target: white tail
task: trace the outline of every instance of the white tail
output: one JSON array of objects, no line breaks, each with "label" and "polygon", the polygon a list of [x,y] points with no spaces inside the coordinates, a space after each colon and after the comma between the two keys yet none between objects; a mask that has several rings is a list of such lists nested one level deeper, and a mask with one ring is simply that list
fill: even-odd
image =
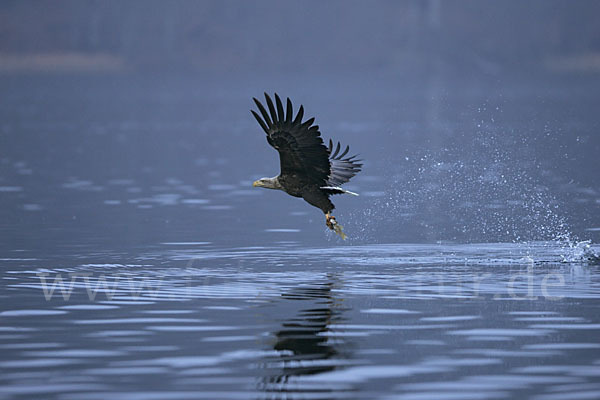
[{"label": "white tail", "polygon": [[356,196],[359,196],[359,194],[344,189],[340,187],[328,186],[323,186],[325,187],[320,187],[320,189],[325,189],[334,190],[338,191],[342,193],[349,194]]}]

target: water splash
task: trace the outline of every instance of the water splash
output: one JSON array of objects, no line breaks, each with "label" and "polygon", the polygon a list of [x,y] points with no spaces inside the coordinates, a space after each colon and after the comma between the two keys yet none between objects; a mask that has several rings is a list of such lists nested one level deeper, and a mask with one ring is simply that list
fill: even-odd
[{"label": "water splash", "polygon": [[561,254],[562,262],[567,263],[587,263],[593,265],[600,265],[600,254],[596,253],[592,247],[591,240],[575,241],[568,240],[563,242],[563,249],[562,247],[563,254]]},{"label": "water splash", "polygon": [[573,243],[579,240],[571,231],[566,200],[561,192],[553,189],[558,186],[555,177],[546,162],[537,160],[529,148],[529,140],[514,132],[507,132],[495,125],[492,117],[489,122],[477,121],[475,134],[471,138],[466,134],[439,151],[421,150],[386,163],[386,169],[393,171],[393,175],[386,177],[385,195],[377,198],[364,211],[360,217],[365,222],[359,227],[352,226],[352,231],[359,231],[362,239],[380,240],[387,232],[398,241],[406,240],[405,236],[430,241],[489,242],[506,242],[553,241],[559,246],[569,247],[568,243]]},{"label": "water splash", "polygon": [[495,150],[496,158],[490,158],[478,151],[481,157],[469,160],[463,158],[460,152],[447,149],[439,154],[426,154],[405,160],[400,167],[402,171],[393,177],[384,197],[375,201],[374,206],[365,211],[365,218],[381,226],[387,224],[389,230],[403,229],[407,225],[414,224],[427,238],[439,240],[496,241],[518,242],[532,240],[550,240],[570,234],[566,215],[562,214],[561,203],[551,191],[508,155],[504,156]]}]

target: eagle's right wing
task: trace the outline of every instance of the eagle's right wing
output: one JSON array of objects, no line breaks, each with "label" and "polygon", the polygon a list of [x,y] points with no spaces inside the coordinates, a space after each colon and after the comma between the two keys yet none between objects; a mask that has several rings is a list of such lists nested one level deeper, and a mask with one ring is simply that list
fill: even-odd
[{"label": "eagle's right wing", "polygon": [[349,151],[349,146],[346,146],[345,150],[340,154],[340,144],[338,141],[335,151],[333,151],[333,143],[330,139],[328,149],[331,166],[331,170],[327,184],[329,186],[338,187],[347,182],[354,176],[361,171],[362,165],[355,155],[344,158]]},{"label": "eagle's right wing", "polygon": [[250,110],[267,135],[267,142],[279,152],[280,158],[281,175],[294,175],[301,176],[318,185],[326,185],[331,173],[331,167],[329,158],[330,152],[323,142],[317,125],[313,126],[314,117],[302,123],[304,111],[302,105],[294,119],[292,104],[288,97],[285,114],[279,96],[275,94],[276,109],[268,94],[264,94],[270,115],[262,104],[255,97],[253,99],[261,114],[262,118],[253,110]]}]

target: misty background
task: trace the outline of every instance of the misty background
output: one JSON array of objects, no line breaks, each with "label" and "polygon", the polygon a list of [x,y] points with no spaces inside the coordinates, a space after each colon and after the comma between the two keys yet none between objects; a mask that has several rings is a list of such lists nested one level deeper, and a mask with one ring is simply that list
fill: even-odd
[{"label": "misty background", "polygon": [[291,98],[296,110],[303,103],[307,116],[315,116],[324,138],[339,140],[366,161],[364,170],[346,186],[361,193],[359,198],[335,197],[337,215],[355,242],[509,241],[558,239],[599,239],[600,180],[598,176],[600,81],[600,3],[593,1],[471,1],[443,2],[434,0],[353,2],[197,1],[3,1],[0,5],[0,188],[2,229],[9,248],[34,244],[53,248],[66,242],[98,246],[130,245],[166,240],[206,240],[247,245],[289,240],[320,244],[325,236],[321,212],[280,193],[250,188],[253,179],[279,173],[278,157],[249,113],[253,97],[261,97],[264,91]]},{"label": "misty background", "polygon": [[47,1],[4,1],[0,7],[2,66],[3,70],[126,70],[130,72],[229,72],[248,76],[259,71],[266,73],[318,73],[408,71],[443,63],[442,72],[463,75],[480,72],[495,75],[503,73],[576,70],[593,72],[599,67],[600,29],[596,23],[600,7],[596,1],[510,1],[500,2],[460,1],[449,5],[439,0],[419,1],[377,1],[366,4],[359,1],[231,2],[209,1],[176,1],[166,4],[161,1],[72,1],[58,3]]}]

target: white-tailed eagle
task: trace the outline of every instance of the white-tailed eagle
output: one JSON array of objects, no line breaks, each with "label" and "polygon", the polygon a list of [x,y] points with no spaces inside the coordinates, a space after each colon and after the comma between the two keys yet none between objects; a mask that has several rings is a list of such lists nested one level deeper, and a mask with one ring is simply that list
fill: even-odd
[{"label": "white-tailed eagle", "polygon": [[269,112],[265,108],[256,98],[253,99],[260,113],[250,110],[266,134],[268,143],[279,152],[280,160],[280,174],[273,178],[262,178],[254,182],[253,186],[281,190],[295,197],[300,197],[310,204],[322,210],[326,214],[326,226],[345,239],[342,228],[331,214],[334,206],[329,197],[335,194],[356,194],[339,187],[347,182],[361,170],[362,165],[356,156],[346,156],[349,151],[348,145],[342,153],[339,141],[334,150],[334,143],[330,140],[327,147],[321,138],[318,125],[313,125],[314,117],[303,122],[304,110],[302,104],[294,118],[292,103],[288,97],[285,111],[280,97],[275,93],[275,105],[269,95],[265,93],[266,102]]}]

